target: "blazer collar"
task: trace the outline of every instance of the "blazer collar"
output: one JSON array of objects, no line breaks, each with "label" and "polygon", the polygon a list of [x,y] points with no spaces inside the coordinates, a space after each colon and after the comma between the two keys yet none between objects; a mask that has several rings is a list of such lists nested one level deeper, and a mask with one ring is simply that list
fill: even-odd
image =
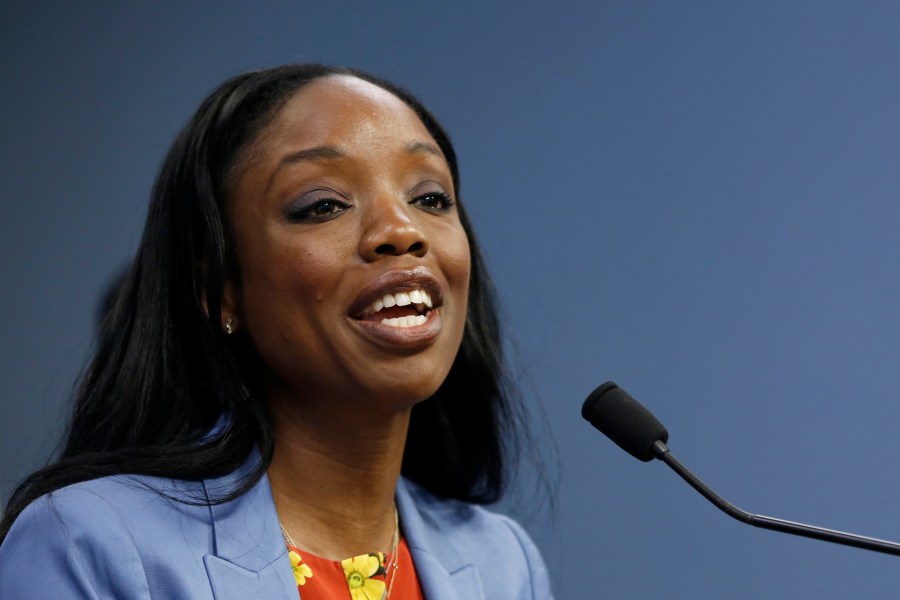
[{"label": "blazer collar", "polygon": [[[297,590],[267,477],[263,477],[244,494],[232,501],[209,506],[212,524],[212,554],[203,557],[215,600],[237,600],[252,597],[291,600],[297,598]],[[208,499],[228,493],[250,473],[259,461],[259,454],[254,451],[241,467],[234,472],[223,477],[202,481]]]},{"label": "blazer collar", "polygon": [[[286,547],[280,532],[280,526],[268,480],[265,475],[244,494],[232,501],[210,506],[213,531],[213,554],[243,568],[258,571],[286,552]],[[258,464],[259,454],[254,450],[245,462],[236,471],[219,478],[204,480],[203,485],[208,498],[214,498],[230,492],[244,480]]]},{"label": "blazer collar", "polygon": [[401,523],[425,597],[431,600],[449,600],[457,598],[485,600],[478,569],[461,554],[451,541],[451,536],[446,529],[454,525],[447,523],[445,518],[435,519],[435,510],[429,511],[429,506],[434,510],[435,499],[413,483],[401,478],[398,482],[396,498]]},{"label": "blazer collar", "polygon": [[[247,591],[246,585],[253,585],[258,589],[268,588],[271,599],[280,591],[285,598],[296,597],[296,585],[291,585],[293,576],[267,476],[265,474],[254,486],[239,498],[227,503],[211,505],[213,554],[204,559],[216,599],[223,600],[241,597],[239,590]],[[435,498],[401,477],[397,484],[396,499],[402,526],[425,597],[431,600],[450,600],[459,598],[485,600],[478,570],[453,545],[448,534],[446,518],[435,518]],[[208,499],[227,493],[252,471],[259,461],[259,455],[255,450],[239,469],[223,477],[203,481]]]}]

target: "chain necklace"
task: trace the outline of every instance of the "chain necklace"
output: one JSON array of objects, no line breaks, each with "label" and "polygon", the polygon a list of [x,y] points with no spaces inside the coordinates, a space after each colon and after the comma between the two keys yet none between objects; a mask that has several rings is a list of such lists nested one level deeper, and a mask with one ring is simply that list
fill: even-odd
[{"label": "chain necklace", "polygon": [[[390,577],[385,596],[385,600],[389,599],[396,576],[399,569],[398,555],[399,537],[399,515],[395,502],[394,509],[395,525],[392,540],[392,545],[390,555],[390,560],[385,568],[385,583]],[[284,539],[290,545],[297,548],[293,540],[286,530],[283,524],[279,522]]]}]

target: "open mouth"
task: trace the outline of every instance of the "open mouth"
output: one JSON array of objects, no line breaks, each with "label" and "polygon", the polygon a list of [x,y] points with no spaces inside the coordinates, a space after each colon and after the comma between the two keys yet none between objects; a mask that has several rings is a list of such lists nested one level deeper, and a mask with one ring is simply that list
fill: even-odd
[{"label": "open mouth", "polygon": [[422,289],[415,289],[410,291],[385,294],[375,300],[363,310],[358,319],[366,321],[379,322],[387,326],[403,328],[415,327],[426,323],[434,306],[430,294]]}]

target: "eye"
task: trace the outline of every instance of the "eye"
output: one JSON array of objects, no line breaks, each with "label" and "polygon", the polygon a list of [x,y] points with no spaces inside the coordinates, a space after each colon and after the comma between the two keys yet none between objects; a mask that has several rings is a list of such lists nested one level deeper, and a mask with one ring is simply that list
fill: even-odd
[{"label": "eye", "polygon": [[432,212],[447,212],[453,207],[454,203],[453,199],[445,193],[441,192],[429,192],[415,197],[410,203]]},{"label": "eye", "polygon": [[352,206],[345,201],[330,197],[321,197],[320,194],[318,199],[304,197],[297,201],[287,208],[286,213],[286,217],[289,221],[297,223],[304,222],[317,222],[326,221],[338,216]]},{"label": "eye", "polygon": [[335,200],[320,200],[313,204],[308,210],[312,215],[321,216],[334,213],[342,209]]}]

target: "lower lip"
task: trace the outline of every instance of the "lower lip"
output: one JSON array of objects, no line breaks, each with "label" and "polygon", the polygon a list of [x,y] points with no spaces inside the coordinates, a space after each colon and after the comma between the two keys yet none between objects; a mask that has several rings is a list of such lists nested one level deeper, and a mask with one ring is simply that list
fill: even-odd
[{"label": "lower lip", "polygon": [[420,325],[409,327],[399,327],[387,325],[379,321],[351,319],[366,337],[378,344],[386,347],[412,349],[427,345],[437,337],[443,327],[439,308],[428,311],[426,322]]}]

